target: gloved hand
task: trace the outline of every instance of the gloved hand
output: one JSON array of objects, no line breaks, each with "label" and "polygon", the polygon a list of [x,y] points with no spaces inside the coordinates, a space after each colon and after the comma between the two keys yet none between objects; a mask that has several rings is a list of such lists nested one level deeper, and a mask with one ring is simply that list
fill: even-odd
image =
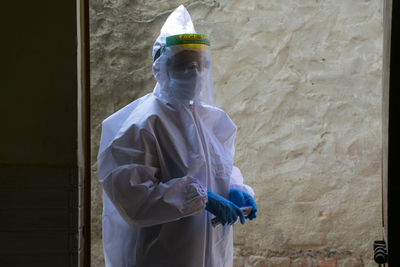
[{"label": "gloved hand", "polygon": [[232,225],[237,221],[237,217],[239,217],[241,224],[245,224],[245,218],[243,213],[240,208],[230,201],[215,193],[209,190],[208,191],[208,201],[206,205],[206,210],[213,214],[223,225],[227,224]]},{"label": "gloved hand", "polygon": [[256,218],[257,206],[253,198],[247,193],[243,191],[236,189],[231,189],[229,193],[229,200],[239,207],[252,206],[253,208],[251,213],[247,216],[245,217],[251,220],[255,218]]}]

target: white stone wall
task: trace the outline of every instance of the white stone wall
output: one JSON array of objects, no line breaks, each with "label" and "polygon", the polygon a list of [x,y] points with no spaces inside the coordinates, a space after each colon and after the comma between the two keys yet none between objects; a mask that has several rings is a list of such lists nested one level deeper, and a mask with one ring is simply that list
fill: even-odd
[{"label": "white stone wall", "polygon": [[381,238],[381,199],[380,194],[381,142],[382,10],[382,0],[273,0],[165,1],[91,0],[90,14],[91,19],[92,155],[93,170],[92,195],[92,266],[102,266],[101,233],[101,189],[97,181],[96,160],[102,120],[138,97],[152,91],[155,84],[151,70],[151,47],[169,13],[180,4],[185,4],[192,16],[197,32],[209,34],[211,39],[215,98],[217,106],[227,111],[238,127],[235,161],[245,177],[245,181],[254,188],[259,209],[257,220],[235,227],[235,266],[376,266],[372,259],[372,242]]}]

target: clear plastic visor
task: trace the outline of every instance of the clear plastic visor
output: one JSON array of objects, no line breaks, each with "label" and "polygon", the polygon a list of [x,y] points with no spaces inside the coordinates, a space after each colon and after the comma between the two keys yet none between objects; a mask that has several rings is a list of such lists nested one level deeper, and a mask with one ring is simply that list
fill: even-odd
[{"label": "clear plastic visor", "polygon": [[214,104],[212,83],[211,60],[209,46],[200,44],[186,44],[182,45],[176,45],[164,48],[159,59],[157,59],[160,68],[161,76],[163,77],[162,82],[158,81],[161,87],[160,90],[161,95],[173,100],[195,102],[199,101],[210,105]]},{"label": "clear plastic visor", "polygon": [[167,63],[167,67],[170,71],[177,72],[183,72],[194,69],[199,72],[203,73],[207,72],[210,67],[209,50],[205,51],[201,50],[190,49],[183,49],[179,47],[175,48],[167,48],[171,50],[170,53],[171,55]]}]

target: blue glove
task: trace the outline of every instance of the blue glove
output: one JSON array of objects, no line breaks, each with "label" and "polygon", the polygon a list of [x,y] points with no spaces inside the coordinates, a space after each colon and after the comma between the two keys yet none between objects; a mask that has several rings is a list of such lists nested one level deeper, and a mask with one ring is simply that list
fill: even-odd
[{"label": "blue glove", "polygon": [[232,225],[237,221],[237,217],[239,217],[241,224],[245,224],[245,218],[243,213],[240,208],[230,201],[215,193],[209,190],[208,191],[208,201],[205,209],[211,213],[216,216],[216,217],[223,225],[227,224]]},{"label": "blue glove", "polygon": [[236,205],[240,207],[251,206],[253,207],[252,212],[247,216],[245,217],[251,220],[255,218],[256,218],[257,206],[253,198],[247,193],[243,191],[236,189],[231,189],[229,193],[229,200],[233,202]]}]

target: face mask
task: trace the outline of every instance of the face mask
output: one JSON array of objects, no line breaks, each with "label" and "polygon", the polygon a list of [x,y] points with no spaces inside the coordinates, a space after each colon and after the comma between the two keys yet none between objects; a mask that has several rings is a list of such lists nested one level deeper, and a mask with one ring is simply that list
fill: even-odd
[{"label": "face mask", "polygon": [[187,69],[184,71],[175,71],[177,72],[171,71],[169,73],[169,87],[173,96],[178,99],[185,100],[192,100],[200,96],[201,90],[203,84],[204,72],[200,72],[195,68],[191,69]]}]

